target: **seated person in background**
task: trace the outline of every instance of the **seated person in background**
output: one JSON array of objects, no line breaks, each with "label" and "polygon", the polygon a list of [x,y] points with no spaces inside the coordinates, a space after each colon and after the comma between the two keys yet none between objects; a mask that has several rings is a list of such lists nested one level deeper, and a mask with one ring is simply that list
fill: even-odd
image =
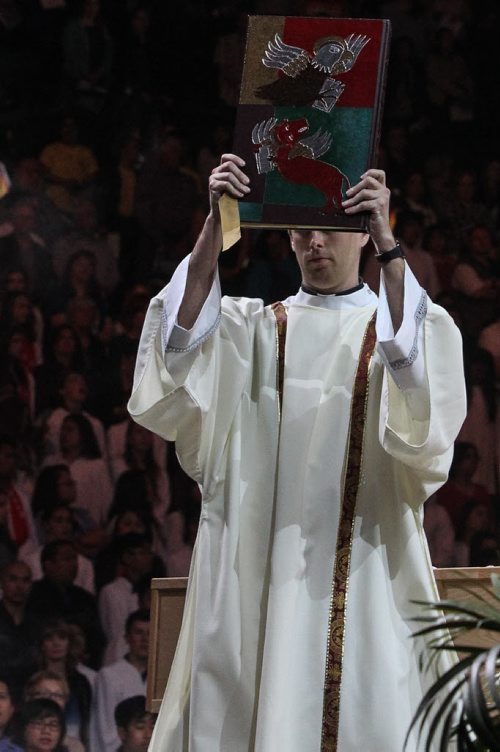
[{"label": "seated person in background", "polygon": [[36,620],[44,620],[57,618],[80,625],[86,636],[89,654],[89,663],[94,667],[99,664],[104,641],[104,637],[99,619],[96,600],[90,593],[74,584],[77,572],[77,554],[75,546],[71,541],[53,541],[44,546],[41,556],[44,577],[33,584],[31,595],[27,607],[28,618]]},{"label": "seated person in background", "polygon": [[[19,559],[26,562],[30,566],[34,580],[38,580],[44,577],[41,562],[41,554],[45,544],[55,540],[69,540],[74,541],[76,536],[76,525],[73,509],[65,502],[56,500],[41,511],[40,516],[40,532],[43,544],[35,547],[24,544],[19,551]],[[85,589],[91,594],[95,593],[94,578],[94,569],[91,561],[85,556],[77,554],[78,568],[75,584]]]},{"label": "seated person in background", "polygon": [[22,752],[21,748],[10,741],[10,723],[15,709],[10,690],[9,682],[0,673],[0,752]]},{"label": "seated person in background", "polygon": [[[66,679],[57,672],[52,670],[47,669],[39,671],[31,676],[26,684],[24,692],[24,700],[27,702],[43,698],[52,700],[57,703],[64,713],[70,696],[70,690]],[[77,738],[66,733],[63,742],[64,746],[68,752],[85,752],[85,748],[82,742]]]},{"label": "seated person in background", "polygon": [[23,752],[65,752],[63,741],[66,732],[63,712],[57,703],[49,699],[39,699],[28,702],[21,706],[20,713],[16,715],[12,740],[22,748]]},{"label": "seated person in background", "polygon": [[31,374],[37,365],[42,363],[43,319],[36,315],[32,299],[26,291],[19,290],[7,293],[2,297],[1,304],[0,328],[3,336],[14,329],[20,329],[25,335],[28,344],[23,354],[23,361]]},{"label": "seated person in background", "polygon": [[54,671],[66,680],[69,688],[68,698],[64,706],[67,732],[86,744],[88,739],[88,733],[92,690],[89,681],[76,667],[76,659],[72,647],[72,634],[69,623],[59,618],[53,619],[49,618],[42,623],[37,641],[37,648],[39,656],[39,668]]},{"label": "seated person in background", "polygon": [[500,550],[498,536],[490,531],[480,531],[473,535],[470,542],[470,566],[475,567],[492,566],[500,566]]},{"label": "seated person in background", "polygon": [[96,526],[104,525],[112,499],[113,489],[107,464],[103,458],[90,421],[82,414],[68,414],[62,421],[59,438],[60,452],[47,457],[45,461],[45,465],[58,464],[63,464],[67,465],[75,482],[76,488],[76,494],[75,505],[85,510]]},{"label": "seated person in background", "polygon": [[121,701],[116,707],[114,713],[115,720],[121,744],[116,752],[147,752],[153,729],[156,716],[146,710],[144,696],[138,695]]},{"label": "seated person in background", "polygon": [[95,305],[101,317],[104,313],[106,307],[105,294],[96,277],[96,259],[94,254],[87,250],[77,247],[67,260],[62,280],[51,302],[51,321],[57,325],[67,318],[69,304],[77,300],[90,299]]},{"label": "seated person in background", "polygon": [[429,548],[432,563],[434,567],[443,568],[451,567],[455,566],[455,532],[448,513],[444,507],[437,502],[435,494],[426,501],[424,508],[424,528]]},{"label": "seated person in background", "polygon": [[451,247],[448,228],[443,224],[436,224],[427,228],[423,236],[422,246],[425,251],[431,255],[438,278],[441,291],[441,295],[451,291],[451,282],[452,274],[457,264],[457,248]]},{"label": "seated person in background", "polygon": [[467,393],[467,415],[456,440],[473,444],[477,451],[477,464],[471,480],[484,488],[492,495],[498,491],[499,472],[499,425],[497,421],[500,406],[495,380],[495,364],[491,353],[478,347],[473,347],[466,353],[465,364],[465,374]]},{"label": "seated person in background", "polygon": [[[154,541],[153,521],[149,512],[141,503],[139,496],[128,500],[115,511],[111,510],[107,529],[110,537],[109,542],[97,552],[94,562],[96,588],[98,592],[107,584],[116,578],[120,571],[119,559],[120,555],[121,537],[130,533],[145,535],[149,540]],[[154,576],[162,576],[162,561],[155,554],[154,559]]]},{"label": "seated person in background", "polygon": [[43,364],[37,367],[34,372],[36,397],[35,412],[37,416],[49,409],[54,409],[59,405],[61,385],[66,374],[74,372],[82,372],[83,366],[83,358],[75,331],[67,323],[48,330]]},{"label": "seated person in background", "polygon": [[4,491],[0,489],[0,572],[6,564],[13,562],[17,558],[18,548],[11,535],[8,522],[9,506],[9,501],[8,494]]},{"label": "seated person in background", "polygon": [[491,505],[478,502],[472,500],[467,502],[462,509],[461,516],[456,532],[455,553],[455,562],[454,566],[461,567],[466,567],[471,566],[471,543],[474,537],[479,533],[491,532],[494,527],[494,523],[491,512]]},{"label": "seated person in background", "polygon": [[32,350],[33,343],[24,327],[17,326],[4,333],[0,340],[0,425],[3,432],[17,439],[18,446],[23,448],[25,454],[29,457],[31,447],[34,411],[35,394],[34,382],[30,365],[25,356]]},{"label": "seated person in background", "polygon": [[150,618],[149,611],[141,609],[136,611],[129,615],[125,628],[125,634],[128,647],[128,651],[125,657],[108,666],[103,667],[97,674],[94,693],[91,721],[91,749],[101,752],[115,752],[119,746],[120,740],[114,719],[114,712],[119,702],[127,698],[139,695],[145,696],[146,690],[146,676],[147,668]]},{"label": "seated person in background", "polygon": [[90,423],[99,447],[102,457],[107,458],[107,451],[104,427],[99,419],[92,415],[84,409],[89,393],[88,384],[83,374],[76,372],[69,372],[64,376],[60,392],[60,406],[54,409],[47,417],[45,421],[44,443],[46,456],[60,453],[59,436],[63,419],[70,414],[82,414]]},{"label": "seated person in background", "polygon": [[27,605],[32,585],[31,571],[24,562],[15,561],[0,569],[0,587],[2,594],[0,602],[0,669],[5,679],[9,683],[12,699],[16,703],[21,699],[24,683],[36,668],[36,659],[34,647],[34,636],[35,626],[27,616]]},{"label": "seated person in background", "polygon": [[154,434],[150,431],[129,419],[126,433],[124,451],[122,457],[111,462],[111,471],[115,484],[129,472],[139,472],[143,474],[146,494],[141,495],[154,521],[156,534],[155,547],[156,552],[166,561],[166,549],[167,515],[170,505],[171,498],[170,491],[170,480],[166,470],[166,445],[163,441],[162,453],[163,464],[159,463],[157,459],[158,452]]},{"label": "seated person in background", "polygon": [[464,312],[465,331],[472,336],[477,337],[481,329],[491,322],[495,309],[500,304],[500,261],[498,249],[494,245],[491,231],[487,226],[478,224],[470,229],[467,236],[467,240],[451,279],[451,286],[456,293],[459,299]]},{"label": "seated person in background", "polygon": [[7,233],[0,238],[0,266],[3,275],[11,269],[22,269],[26,277],[27,283],[26,292],[32,296],[35,302],[43,306],[50,302],[50,296],[55,291],[56,279],[51,258],[44,242],[38,234],[36,206],[30,199],[21,198],[12,205],[9,211],[9,223],[7,227]]},{"label": "seated person in background", "polygon": [[44,322],[42,313],[39,307],[35,305],[29,291],[28,275],[21,266],[16,264],[13,268],[2,270],[1,283],[1,294],[2,299],[18,293],[22,293],[28,297],[30,302],[30,307],[28,311],[29,316],[32,316],[34,321],[34,329],[37,342],[41,342],[44,331]]},{"label": "seated person in background", "polygon": [[[169,516],[159,514],[161,507],[150,480],[150,474],[141,469],[130,469],[122,473],[118,478],[115,485],[113,500],[108,516],[108,530],[116,535],[116,518],[124,511],[137,512],[141,518],[142,528],[141,532],[145,532],[151,542],[155,558],[154,569],[158,573],[167,567],[169,538]],[[153,576],[161,576],[159,573]]]},{"label": "seated person in background", "polygon": [[42,516],[55,505],[61,503],[69,507],[73,515],[75,523],[75,537],[79,551],[86,553],[90,556],[104,545],[107,539],[105,531],[96,524],[87,510],[77,505],[77,491],[76,484],[67,465],[61,463],[42,467],[36,479],[31,502],[38,537],[43,541],[43,525]]},{"label": "seated person in background", "polygon": [[150,540],[144,535],[133,533],[129,533],[117,539],[118,561],[118,573],[114,580],[105,585],[100,592],[98,598],[99,614],[107,640],[106,648],[103,659],[104,665],[108,665],[124,656],[127,651],[127,642],[125,632],[126,620],[131,613],[139,608],[139,602],[135,587],[142,579],[152,572],[153,562],[153,556]]},{"label": "seated person in background", "polygon": [[97,671],[88,665],[89,656],[87,651],[86,636],[82,628],[76,624],[68,624],[71,648],[71,653],[74,659],[74,663],[76,670],[86,678],[93,692]]},{"label": "seated person in background", "polygon": [[117,261],[115,257],[104,228],[100,226],[95,202],[88,198],[80,198],[75,204],[73,213],[74,225],[55,243],[52,256],[55,272],[60,280],[62,280],[67,263],[75,248],[89,252],[95,259],[95,272],[96,280],[103,291],[107,296],[113,291],[118,281]]},{"label": "seated person in background", "polygon": [[456,441],[454,448],[454,454],[449,473],[449,478],[443,486],[437,492],[437,501],[445,508],[449,515],[455,530],[457,532],[463,509],[468,501],[482,502],[490,506],[490,498],[486,488],[472,481],[478,462],[478,453],[475,445],[469,442]]},{"label": "seated person in background", "polygon": [[97,176],[98,168],[97,160],[91,149],[79,142],[78,124],[72,116],[65,116],[62,121],[58,140],[48,144],[44,147],[40,155],[40,161],[44,169],[45,177],[48,184],[47,193],[57,208],[63,211],[69,211],[72,207],[74,201],[85,189],[89,187]]}]

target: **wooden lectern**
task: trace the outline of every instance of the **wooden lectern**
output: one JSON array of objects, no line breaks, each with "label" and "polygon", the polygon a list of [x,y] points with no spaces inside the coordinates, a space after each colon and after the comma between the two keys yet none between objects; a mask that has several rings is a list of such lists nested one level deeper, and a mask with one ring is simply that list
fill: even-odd
[{"label": "wooden lectern", "polygon": [[[151,585],[151,620],[146,703],[149,711],[158,713],[173,659],[182,620],[188,578],[153,578]],[[500,575],[500,567],[483,567],[481,568],[454,568],[434,570],[436,581],[441,599],[446,600],[468,600],[479,597],[498,605],[491,588],[491,574]],[[482,631],[465,638],[467,644],[476,644],[482,647],[490,647],[498,641],[498,633]]]},{"label": "wooden lectern", "polygon": [[[481,567],[436,569],[434,571],[441,600],[453,600],[468,601],[476,599],[482,599],[498,608],[499,603],[492,589],[491,580],[491,574],[500,575],[500,567],[496,566]],[[499,636],[498,632],[483,630],[473,630],[456,641],[455,645],[459,648],[460,644],[473,645],[488,649],[499,642]]]},{"label": "wooden lectern", "polygon": [[148,664],[146,706],[149,711],[155,713],[159,711],[174,655],[181,626],[188,578],[153,578],[151,582],[151,597],[150,646]]}]

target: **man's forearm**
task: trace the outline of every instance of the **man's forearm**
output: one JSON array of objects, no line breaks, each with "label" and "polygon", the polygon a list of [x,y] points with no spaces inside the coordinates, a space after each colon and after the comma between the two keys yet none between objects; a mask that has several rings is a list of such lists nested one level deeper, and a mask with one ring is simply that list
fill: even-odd
[{"label": "man's forearm", "polygon": [[178,312],[177,321],[179,326],[188,330],[193,327],[201,311],[210,291],[213,281],[222,244],[222,233],[219,219],[210,213],[207,218],[193,250],[189,264],[184,295]]},{"label": "man's forearm", "polygon": [[394,332],[395,335],[400,327],[403,320],[404,304],[404,287],[405,263],[402,258],[396,258],[382,265],[381,273],[383,277],[387,300]]}]

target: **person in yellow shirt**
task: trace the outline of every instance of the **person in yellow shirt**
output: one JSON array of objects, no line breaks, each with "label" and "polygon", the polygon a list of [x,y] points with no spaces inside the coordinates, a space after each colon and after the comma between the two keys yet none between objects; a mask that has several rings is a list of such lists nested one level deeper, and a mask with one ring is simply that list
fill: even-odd
[{"label": "person in yellow shirt", "polygon": [[47,193],[57,207],[63,211],[70,210],[74,201],[95,179],[98,171],[98,164],[96,158],[91,149],[79,142],[78,125],[75,119],[69,115],[63,119],[60,131],[60,140],[56,141],[45,146],[40,155],[40,159],[45,171],[45,177],[49,184]]}]

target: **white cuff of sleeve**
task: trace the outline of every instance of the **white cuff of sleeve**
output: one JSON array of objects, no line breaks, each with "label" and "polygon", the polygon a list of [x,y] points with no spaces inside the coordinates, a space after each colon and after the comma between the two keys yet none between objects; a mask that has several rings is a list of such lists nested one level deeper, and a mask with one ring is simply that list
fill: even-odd
[{"label": "white cuff of sleeve", "polygon": [[395,336],[382,275],[381,279],[376,327],[377,331],[378,349],[397,386],[401,389],[416,389],[422,388],[426,385],[425,370],[423,323],[427,309],[427,294],[420,286],[407,264],[405,264],[403,321]]},{"label": "white cuff of sleeve", "polygon": [[219,323],[220,315],[221,292],[219,278],[217,271],[209,294],[195,323],[189,331],[177,325],[177,317],[184,293],[190,256],[187,256],[176,269],[172,278],[164,293],[164,306],[161,326],[163,351],[186,352],[195,348],[208,337],[210,336]]}]

